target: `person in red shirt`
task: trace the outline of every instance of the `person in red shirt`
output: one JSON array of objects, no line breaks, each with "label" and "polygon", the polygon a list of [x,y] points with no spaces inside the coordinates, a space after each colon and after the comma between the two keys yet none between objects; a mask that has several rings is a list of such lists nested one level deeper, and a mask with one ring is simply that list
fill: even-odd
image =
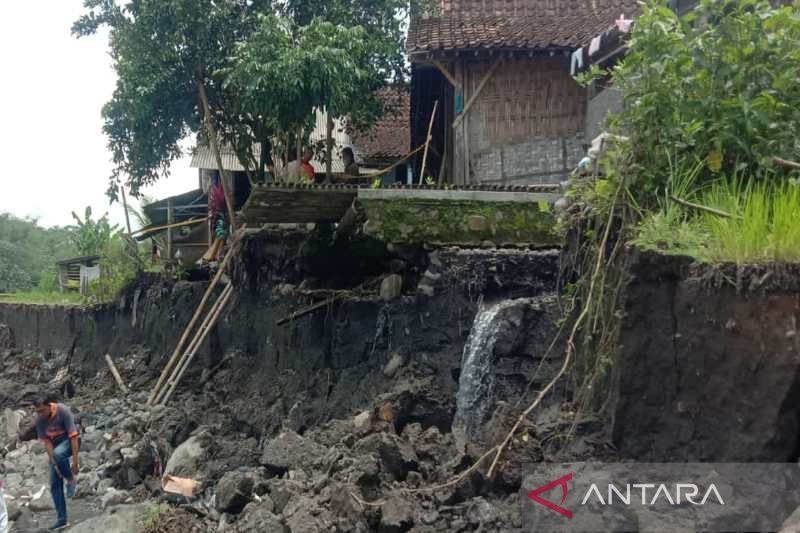
[{"label": "person in red shirt", "polygon": [[[50,478],[51,494],[57,514],[57,520],[50,529],[55,530],[63,529],[68,526],[66,501],[64,493],[64,479],[68,482],[67,493],[70,497],[74,495],[75,485],[79,468],[79,434],[75,418],[71,410],[64,404],[48,402],[44,395],[35,400],[34,406],[38,415],[36,423],[36,431],[38,436],[44,443],[47,450],[50,462]],[[73,459],[70,466],[70,455]]]},{"label": "person in red shirt", "polygon": [[309,181],[313,182],[315,178],[315,171],[313,167],[310,162],[313,157],[313,151],[309,148],[305,148],[302,159],[302,167],[305,174]]}]

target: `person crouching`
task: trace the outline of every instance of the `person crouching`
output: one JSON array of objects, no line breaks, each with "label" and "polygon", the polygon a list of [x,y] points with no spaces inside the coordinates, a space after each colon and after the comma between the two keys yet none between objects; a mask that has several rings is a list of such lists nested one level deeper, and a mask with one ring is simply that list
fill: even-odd
[{"label": "person crouching", "polygon": [[[36,421],[36,428],[37,436],[43,441],[48,453],[50,466],[50,483],[52,499],[57,513],[57,520],[49,530],[57,530],[68,527],[67,506],[64,491],[64,481],[67,480],[67,495],[71,497],[75,495],[75,487],[79,466],[79,433],[73,412],[66,405],[47,401],[46,397],[42,396],[35,400],[34,404],[38,417]],[[70,466],[70,456],[73,460]]]}]

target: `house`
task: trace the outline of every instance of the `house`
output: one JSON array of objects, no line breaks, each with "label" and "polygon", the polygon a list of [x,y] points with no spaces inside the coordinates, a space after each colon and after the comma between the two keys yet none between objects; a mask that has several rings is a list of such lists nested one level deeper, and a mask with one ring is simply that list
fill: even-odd
[{"label": "house", "polygon": [[412,67],[411,118],[412,146],[424,143],[434,105],[438,107],[433,126],[433,141],[426,167],[436,176],[452,183],[538,184],[559,182],[574,168],[585,152],[586,92],[570,75],[572,53],[611,26],[620,15],[631,16],[640,9],[633,0],[440,0],[436,16],[421,14],[412,18],[407,45]]},{"label": "house", "polygon": [[403,160],[411,150],[410,119],[410,93],[406,88],[391,86],[380,90],[378,94],[382,107],[382,115],[367,132],[353,132],[351,141],[354,152],[363,174],[370,174],[396,165],[394,169],[383,177],[385,182],[407,182],[410,166],[408,162]]}]

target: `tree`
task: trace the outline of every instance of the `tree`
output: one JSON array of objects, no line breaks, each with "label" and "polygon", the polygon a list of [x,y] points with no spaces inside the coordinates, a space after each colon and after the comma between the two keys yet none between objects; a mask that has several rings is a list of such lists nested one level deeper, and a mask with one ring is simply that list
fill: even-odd
[{"label": "tree", "polygon": [[77,221],[77,226],[73,228],[70,234],[70,238],[77,250],[79,254],[86,256],[99,255],[103,252],[119,231],[119,226],[109,224],[108,214],[106,213],[96,221],[92,219],[92,207],[86,206],[83,220],[74,211],[71,216]]},{"label": "tree", "polygon": [[361,27],[348,28],[315,18],[307,26],[299,26],[283,16],[261,16],[258,27],[249,40],[237,47],[232,56],[230,66],[217,72],[224,80],[223,87],[237,95],[239,105],[251,115],[263,117],[264,122],[275,135],[290,134],[309,126],[315,108],[325,109],[334,115],[365,109],[365,102],[375,99],[374,90],[382,81],[371,60],[366,30]]},{"label": "tree", "polygon": [[254,26],[254,14],[268,11],[269,2],[262,0],[135,0],[119,5],[113,0],[85,0],[84,4],[88,11],[73,26],[72,32],[79,37],[94,34],[102,26],[110,27],[110,46],[118,81],[112,99],[103,108],[104,128],[115,165],[108,191],[112,201],[117,198],[119,183],[124,177],[134,196],[138,196],[140,188],[167,175],[170,163],[182,155],[179,142],[192,133],[199,133],[204,113],[199,103],[199,83],[206,85],[209,104],[215,120],[237,120],[236,116],[226,115],[221,111],[228,107],[226,96],[207,75],[222,67],[236,42],[245,39]]},{"label": "tree", "polygon": [[[293,36],[295,28],[310,25],[315,13],[334,25],[323,29],[330,32],[338,25],[343,32],[360,25],[366,30],[366,43],[371,71],[381,75],[373,77],[375,88],[402,74],[405,66],[403,53],[404,37],[403,24],[408,12],[406,0],[342,0],[326,1],[290,0],[274,6],[269,0],[129,0],[85,0],[86,13],[73,26],[73,33],[79,37],[94,34],[102,26],[109,26],[111,53],[119,79],[113,96],[103,109],[104,126],[115,165],[108,191],[112,200],[116,200],[120,183],[124,178],[134,196],[138,196],[141,187],[167,175],[170,163],[182,155],[179,142],[190,134],[199,134],[200,140],[211,141],[201,127],[204,118],[199,99],[201,89],[205,88],[209,102],[210,126],[235,150],[244,167],[261,174],[276,128],[273,113],[233,90],[241,85],[222,87],[221,79],[211,75],[230,69],[229,58],[248,43],[257,29],[264,38],[263,16],[285,15]],[[379,108],[371,98],[354,98],[330,100],[328,104],[340,106],[334,111],[341,115],[347,114],[356,124],[369,122]],[[261,160],[254,158],[253,143],[261,144]],[[314,28],[324,31],[318,23]]]},{"label": "tree", "polygon": [[25,291],[42,284],[43,278],[55,275],[55,261],[75,255],[75,250],[68,236],[70,231],[64,227],[42,228],[35,219],[26,218],[22,219],[3,212],[0,216],[0,293]]}]

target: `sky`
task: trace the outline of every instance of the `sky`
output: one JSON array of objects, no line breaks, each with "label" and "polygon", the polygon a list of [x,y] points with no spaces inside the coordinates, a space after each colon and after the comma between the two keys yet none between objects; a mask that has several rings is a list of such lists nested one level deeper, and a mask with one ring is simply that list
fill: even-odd
[{"label": "sky", "polygon": [[[71,24],[83,13],[82,0],[1,0],[0,5],[0,151],[0,212],[8,212],[20,217],[36,217],[43,226],[72,224],[71,211],[82,214],[88,204],[96,214],[108,213],[113,222],[124,225],[124,211],[119,203],[110,205],[105,193],[112,165],[102,128],[101,108],[111,97],[117,79],[108,54],[107,33],[76,39],[70,33]],[[189,168],[189,158],[185,157],[173,165],[170,177],[143,191],[147,196],[161,198],[186,191],[197,187],[197,170]]]}]

